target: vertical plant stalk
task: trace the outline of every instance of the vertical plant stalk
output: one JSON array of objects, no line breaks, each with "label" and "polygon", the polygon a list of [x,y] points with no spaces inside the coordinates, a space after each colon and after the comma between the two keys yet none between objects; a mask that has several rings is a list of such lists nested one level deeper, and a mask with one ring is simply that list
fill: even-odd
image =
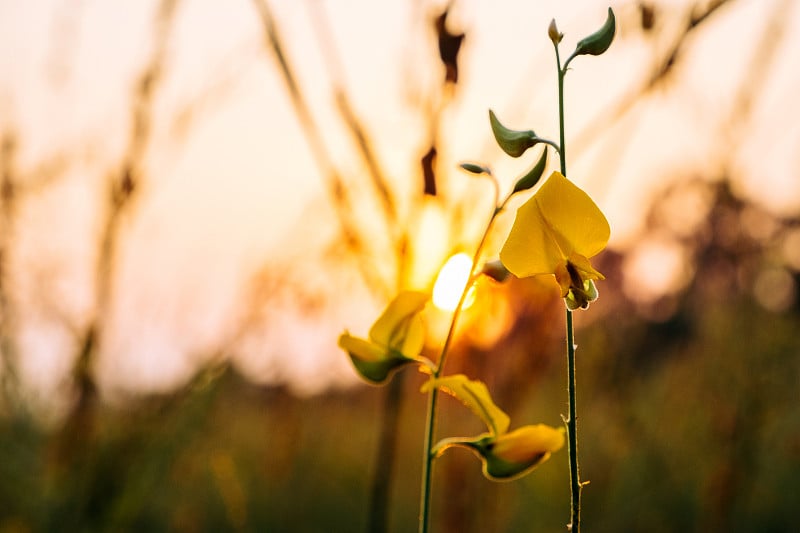
[{"label": "vertical plant stalk", "polygon": [[[453,313],[445,340],[438,360],[432,372],[432,380],[440,377],[443,371],[450,346],[454,338],[457,325],[463,306],[470,289],[480,274],[476,269],[486,241],[497,215],[503,210],[511,195],[507,195],[498,207],[499,187],[495,179],[491,177],[494,188],[494,203],[495,207],[473,256],[471,266],[470,275],[462,291],[457,305]],[[424,439],[422,486],[420,502],[419,533],[428,533],[429,529],[433,461],[435,457],[432,453],[433,443],[435,437],[436,413],[438,402],[438,388],[432,386],[429,396],[426,427]]]},{"label": "vertical plant stalk", "polygon": [[367,520],[367,532],[372,533],[383,533],[388,530],[389,500],[389,489],[394,467],[397,448],[397,429],[403,390],[405,381],[404,374],[399,373],[389,382],[384,401],[382,422],[379,445],[376,449],[374,462],[375,466],[370,491],[370,503]]},{"label": "vertical plant stalk", "polygon": [[[580,533],[580,513],[582,484],[580,480],[577,444],[577,419],[575,361],[575,351],[573,317],[573,312],[565,306],[566,312],[566,330],[568,381],[568,416],[564,421],[567,427],[570,476],[570,491],[571,495],[570,518],[568,529],[571,533]],[[560,160],[561,174],[567,177],[564,108],[564,80],[571,57],[567,59],[562,69],[559,52],[558,44],[554,42],[558,74],[558,89]]]}]

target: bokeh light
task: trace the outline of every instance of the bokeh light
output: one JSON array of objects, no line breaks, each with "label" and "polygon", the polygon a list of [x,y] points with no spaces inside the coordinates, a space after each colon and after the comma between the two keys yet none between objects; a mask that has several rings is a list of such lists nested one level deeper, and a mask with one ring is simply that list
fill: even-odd
[{"label": "bokeh light", "polygon": [[[444,311],[452,311],[456,308],[466,284],[470,278],[472,263],[470,256],[463,252],[455,254],[449,258],[440,270],[435,282],[432,295],[432,300],[435,306]],[[473,285],[469,290],[464,302],[464,309],[469,308],[475,301],[475,289]]]}]

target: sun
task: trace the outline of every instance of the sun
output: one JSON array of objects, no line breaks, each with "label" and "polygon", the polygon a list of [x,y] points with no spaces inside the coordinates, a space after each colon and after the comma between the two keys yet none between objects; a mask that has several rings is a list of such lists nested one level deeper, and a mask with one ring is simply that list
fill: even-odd
[{"label": "sun", "polygon": [[[455,310],[464,287],[470,277],[472,264],[470,257],[465,253],[459,253],[450,257],[440,270],[433,288],[432,301],[436,307],[444,311],[451,311]],[[474,287],[470,289],[464,304],[464,308],[471,306],[475,299]]]}]

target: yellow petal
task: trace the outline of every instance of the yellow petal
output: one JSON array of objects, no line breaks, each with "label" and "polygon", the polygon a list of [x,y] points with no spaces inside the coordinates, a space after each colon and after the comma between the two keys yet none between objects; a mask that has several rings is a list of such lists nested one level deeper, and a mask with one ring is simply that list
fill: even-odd
[{"label": "yellow petal", "polygon": [[556,267],[566,259],[557,241],[555,235],[544,220],[535,195],[518,209],[514,223],[507,239],[500,253],[500,258],[505,267],[517,277],[526,277],[541,274],[551,274],[555,272]]},{"label": "yellow petal", "polygon": [[542,424],[525,426],[500,436],[496,440],[491,452],[499,458],[510,463],[526,463],[546,453],[552,453],[564,446],[564,431]]},{"label": "yellow petal", "polygon": [[605,247],[610,237],[610,227],[606,218],[591,198],[582,190],[558,172],[554,172],[533,198],[538,204],[542,217],[557,235],[556,239],[562,247],[566,258],[575,252],[587,258],[593,257]]},{"label": "yellow petal", "polygon": [[396,347],[403,355],[409,358],[418,358],[424,346],[424,338],[425,332],[423,320],[419,315],[414,315],[407,319],[408,323],[406,331],[406,335],[400,346]]},{"label": "yellow petal", "polygon": [[429,380],[421,387],[421,392],[427,392],[436,387],[458,399],[484,421],[491,432],[491,436],[499,435],[506,432],[510,422],[508,415],[499,408],[494,402],[485,383],[477,380],[470,380],[465,374],[456,374]]},{"label": "yellow petal", "polygon": [[564,429],[556,429],[546,425],[539,424],[526,426],[499,436],[489,446],[485,446],[479,450],[484,460],[484,474],[491,479],[500,480],[507,480],[520,477],[548,459],[552,453],[562,448],[564,443]]},{"label": "yellow petal", "polygon": [[411,318],[422,311],[429,297],[427,294],[414,291],[403,291],[396,296],[373,325],[369,332],[370,339],[376,344],[404,351],[403,346],[409,336],[419,337],[422,331],[414,328],[418,327],[412,324]]},{"label": "yellow petal", "polygon": [[339,338],[338,345],[353,357],[368,362],[375,362],[387,359],[387,349],[377,345],[365,339],[354,337],[345,331]]},{"label": "yellow petal", "polygon": [[554,273],[561,290],[561,298],[566,297],[570,289],[572,284],[572,280],[568,270],[566,262],[561,262],[556,268]]},{"label": "yellow petal", "polygon": [[576,269],[579,273],[582,280],[587,280],[591,279],[596,280],[604,280],[605,278],[603,274],[596,270],[587,258],[577,253],[574,253],[570,256],[569,261]]}]

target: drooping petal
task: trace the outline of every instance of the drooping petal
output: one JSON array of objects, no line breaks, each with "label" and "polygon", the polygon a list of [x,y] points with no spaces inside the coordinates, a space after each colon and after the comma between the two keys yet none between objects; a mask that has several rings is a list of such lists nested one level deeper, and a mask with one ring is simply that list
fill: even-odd
[{"label": "drooping petal", "polygon": [[564,443],[564,431],[542,424],[525,426],[500,436],[493,440],[485,439],[476,443],[475,450],[482,456],[484,475],[491,479],[501,481],[515,479],[527,473],[548,459],[552,453],[562,448]]},{"label": "drooping petal", "polygon": [[508,433],[502,435],[497,438],[492,449],[492,453],[499,458],[510,463],[523,463],[528,462],[545,453],[553,453],[564,446],[564,432],[562,428],[557,429],[544,424],[537,424],[524,426]]},{"label": "drooping petal", "polygon": [[558,172],[554,172],[533,197],[547,226],[558,235],[556,239],[561,247],[565,258],[575,252],[587,258],[591,258],[605,248],[610,237],[610,225],[600,209],[586,193]]},{"label": "drooping petal", "polygon": [[369,332],[370,339],[377,344],[401,350],[410,333],[416,336],[420,335],[418,331],[410,332],[411,326],[410,318],[421,312],[430,296],[424,293],[413,291],[403,291],[396,296],[373,325]]},{"label": "drooping petal", "polygon": [[525,277],[543,274],[553,274],[556,268],[566,257],[562,251],[554,235],[544,219],[535,195],[518,209],[514,223],[507,239],[500,253],[500,258],[505,267],[517,277]]},{"label": "drooping petal", "polygon": [[352,336],[346,331],[339,338],[338,345],[353,357],[366,362],[375,362],[383,360],[387,358],[387,352],[386,348],[377,345],[365,339]]}]

